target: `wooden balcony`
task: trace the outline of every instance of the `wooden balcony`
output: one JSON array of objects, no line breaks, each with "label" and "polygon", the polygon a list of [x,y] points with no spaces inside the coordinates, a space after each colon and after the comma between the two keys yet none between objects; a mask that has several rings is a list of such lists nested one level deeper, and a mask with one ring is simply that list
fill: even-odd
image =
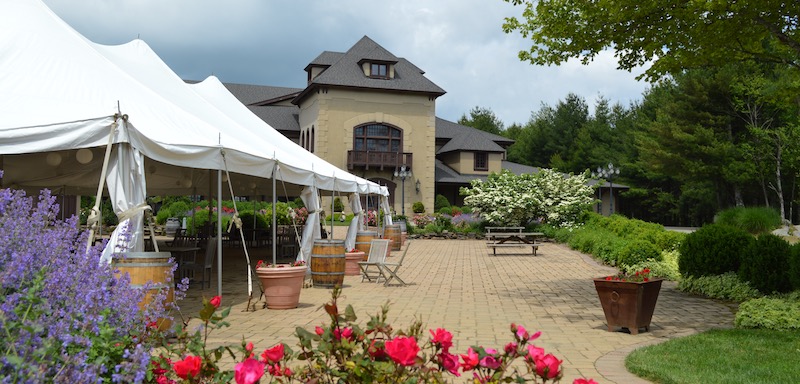
[{"label": "wooden balcony", "polygon": [[374,169],[383,170],[388,169],[393,171],[395,169],[405,165],[407,169],[411,169],[412,161],[412,153],[389,152],[367,151],[361,151],[349,150],[347,158],[347,166],[349,171],[355,168]]}]

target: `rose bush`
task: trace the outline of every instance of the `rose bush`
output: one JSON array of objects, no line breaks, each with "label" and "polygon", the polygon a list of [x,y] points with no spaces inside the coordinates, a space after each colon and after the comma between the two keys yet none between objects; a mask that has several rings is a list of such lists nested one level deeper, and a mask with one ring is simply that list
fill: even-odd
[{"label": "rose bush", "polygon": [[[389,307],[385,304],[379,313],[371,317],[363,329],[357,322],[354,309],[349,305],[340,313],[337,301],[342,291],[334,287],[331,302],[323,306],[330,318],[330,324],[315,327],[312,332],[299,326],[295,331],[298,341],[296,352],[283,342],[266,349],[257,356],[252,343],[244,343],[237,347],[218,347],[212,351],[204,349],[205,339],[198,330],[191,338],[179,338],[177,343],[195,347],[191,354],[185,348],[171,348],[171,352],[177,360],[170,370],[161,370],[156,383],[173,383],[181,379],[194,383],[217,382],[232,378],[238,384],[250,384],[262,382],[287,383],[365,383],[369,382],[392,383],[441,383],[463,380],[476,383],[524,382],[535,383],[558,382],[563,374],[562,360],[531,343],[542,333],[530,333],[521,325],[511,324],[512,339],[501,350],[472,345],[463,355],[453,352],[453,334],[442,328],[428,330],[428,341],[421,342],[424,333],[422,324],[417,320],[406,330],[397,331],[385,321]],[[203,328],[227,326],[224,320],[229,310],[216,314],[215,299],[206,302],[200,316],[204,321]],[[236,362],[233,372],[219,371],[218,363],[223,351],[228,351]],[[573,382],[579,384],[597,384],[594,380],[581,378]],[[163,362],[170,360],[162,355]]]}]

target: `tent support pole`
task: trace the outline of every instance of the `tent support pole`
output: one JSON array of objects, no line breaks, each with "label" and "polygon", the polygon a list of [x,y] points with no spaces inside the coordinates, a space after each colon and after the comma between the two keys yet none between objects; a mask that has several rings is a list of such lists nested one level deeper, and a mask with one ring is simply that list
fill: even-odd
[{"label": "tent support pole", "polygon": [[273,265],[277,265],[277,232],[276,207],[277,200],[276,187],[276,178],[277,162],[275,162],[272,174],[272,216],[271,221],[272,225],[272,251]]},{"label": "tent support pole", "polygon": [[222,190],[222,170],[217,170],[217,175],[217,241],[218,259],[217,257],[218,267],[218,287],[217,292],[220,297],[222,294],[222,273],[223,269],[222,254],[222,223],[221,218],[222,206],[221,202]]}]

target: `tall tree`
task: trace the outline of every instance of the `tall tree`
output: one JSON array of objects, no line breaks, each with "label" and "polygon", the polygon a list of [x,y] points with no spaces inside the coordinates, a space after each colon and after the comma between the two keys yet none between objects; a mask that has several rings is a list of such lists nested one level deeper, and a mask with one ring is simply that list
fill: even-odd
[{"label": "tall tree", "polygon": [[470,116],[469,117],[465,114],[458,120],[458,124],[468,126],[491,133],[500,135],[504,129],[504,124],[494,113],[491,109],[476,106],[469,112]]},{"label": "tall tree", "polygon": [[557,65],[576,57],[586,64],[607,48],[614,49],[619,68],[628,70],[653,62],[644,75],[652,80],[687,69],[747,60],[776,63],[800,70],[800,2],[780,0],[723,1],[699,1],[677,0],[653,1],[625,0],[570,1],[558,0],[503,0],[525,8],[521,20],[515,17],[506,18],[502,28],[508,33],[516,31],[532,41],[531,49],[518,53],[521,60],[540,65]]}]

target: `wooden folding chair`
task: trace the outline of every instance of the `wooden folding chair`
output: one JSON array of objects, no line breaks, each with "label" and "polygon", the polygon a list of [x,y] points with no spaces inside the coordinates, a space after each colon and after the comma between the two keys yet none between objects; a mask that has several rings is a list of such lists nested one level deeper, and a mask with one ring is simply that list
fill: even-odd
[{"label": "wooden folding chair", "polygon": [[387,278],[383,273],[383,268],[382,266],[385,260],[390,241],[389,239],[373,239],[371,241],[370,250],[367,261],[358,262],[362,277],[362,282],[366,279],[371,282],[373,279],[377,282],[379,278],[383,277],[385,279]]},{"label": "wooden folding chair", "polygon": [[392,279],[396,279],[402,286],[408,285],[396,274],[402,265],[404,259],[410,246],[411,242],[410,240],[406,240],[406,247],[401,256],[397,262],[384,262],[380,265],[384,273],[383,275],[385,279],[384,285],[388,285]]}]

